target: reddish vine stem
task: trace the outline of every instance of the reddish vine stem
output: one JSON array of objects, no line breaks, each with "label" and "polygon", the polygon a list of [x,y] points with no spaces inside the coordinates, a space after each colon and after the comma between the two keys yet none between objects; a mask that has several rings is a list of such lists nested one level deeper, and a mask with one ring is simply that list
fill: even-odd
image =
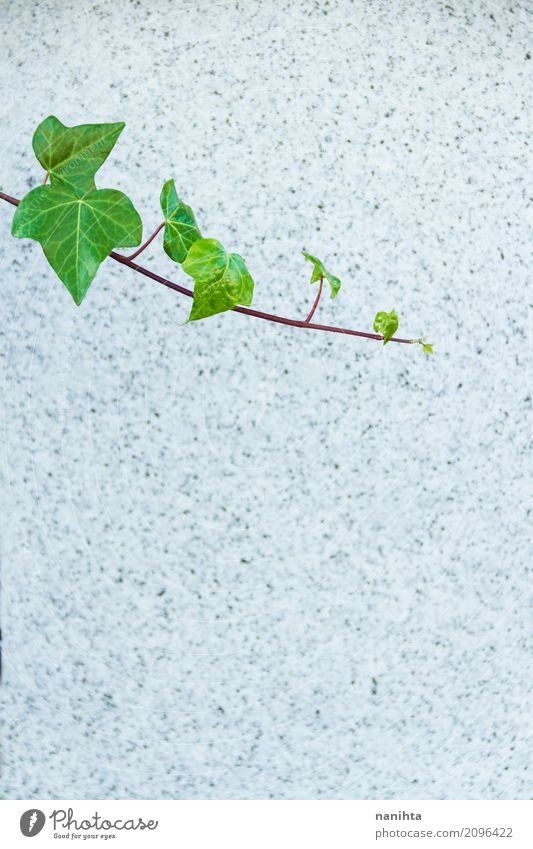
[{"label": "reddish vine stem", "polygon": [[318,292],[312,307],[308,315],[305,320],[305,323],[309,323],[315,312],[321,297],[323,286],[323,282],[324,278],[321,275],[320,282]]},{"label": "reddish vine stem", "polygon": [[148,247],[165,225],[164,220],[157,228],[154,232],[136,251],[126,257],[127,259],[132,260],[138,256]]},{"label": "reddish vine stem", "polygon": [[[378,341],[383,341],[383,335],[333,326],[324,325],[312,323],[308,320],[297,320],[244,307],[234,306],[231,311],[288,326],[341,334],[371,339]],[[193,297],[194,293],[190,290],[156,274],[148,269],[133,262],[131,257],[124,256],[113,251],[109,255],[112,259],[161,284],[188,297]],[[17,207],[20,200],[0,191],[0,198]],[[420,340],[410,339],[393,337],[388,341],[406,344],[414,344]],[[155,234],[150,238],[154,238]]]}]

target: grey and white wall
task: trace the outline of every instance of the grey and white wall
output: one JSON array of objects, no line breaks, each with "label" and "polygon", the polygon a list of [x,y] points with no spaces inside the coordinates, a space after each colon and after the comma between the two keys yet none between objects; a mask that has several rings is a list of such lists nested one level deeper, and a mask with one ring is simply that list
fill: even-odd
[{"label": "grey and white wall", "polygon": [[[110,261],[103,265],[82,307],[76,308],[35,243],[10,238],[12,207],[0,206],[2,389],[1,529],[4,673],[2,794],[10,798],[528,798],[531,794],[531,580],[528,576],[528,380],[527,284],[531,234],[527,203],[530,185],[531,25],[529,4],[510,0],[351,2],[344,0],[237,2],[13,1],[1,11],[1,189],[19,197],[43,177],[30,147],[33,128],[49,113],[68,124],[125,119],[127,127],[100,175],[99,184],[125,190],[142,214],[147,234],[160,222],[159,189],[172,176],[206,232],[243,255],[256,281],[256,306],[304,318],[314,296],[301,247],[323,256],[345,284],[336,302],[324,299],[317,315],[325,322],[369,330],[376,310],[396,307],[405,336],[429,335],[437,353],[429,360],[421,349],[293,330],[230,314],[185,327],[188,301]],[[154,241],[142,264],[185,282]]]}]

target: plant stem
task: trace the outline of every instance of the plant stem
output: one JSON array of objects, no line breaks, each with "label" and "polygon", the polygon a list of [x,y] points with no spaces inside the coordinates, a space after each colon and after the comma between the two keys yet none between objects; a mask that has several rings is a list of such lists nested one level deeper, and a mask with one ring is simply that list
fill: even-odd
[{"label": "plant stem", "polygon": [[[312,323],[306,319],[305,321],[292,319],[240,306],[234,306],[231,311],[241,314],[250,316],[271,322],[293,327],[347,335],[370,339],[377,341],[383,341],[383,335],[333,326]],[[131,257],[126,257],[111,250],[109,256],[116,261],[147,277],[179,293],[191,298],[195,295],[191,290],[162,277],[132,261]],[[20,200],[0,191],[0,199],[18,207]],[[393,337],[389,341],[406,344],[414,344],[417,340]]]},{"label": "plant stem", "polygon": [[[245,307],[236,306],[230,311],[289,326],[349,335],[376,340],[383,341],[383,336],[379,334],[369,333],[350,329],[311,323],[307,321],[290,319],[290,318],[260,311]],[[191,298],[195,295],[191,290],[166,279],[120,255],[113,251],[108,255],[120,263],[179,293]],[[394,337],[388,341],[407,344],[412,344],[413,340]]]},{"label": "plant stem", "polygon": [[45,174],[42,184],[43,185],[45,185],[47,182],[49,176],[49,172],[47,171]]},{"label": "plant stem", "polygon": [[323,286],[323,281],[324,279],[322,275],[320,278],[320,283],[317,295],[314,302],[312,307],[306,319],[305,318],[305,323],[309,323],[315,312],[321,297]]},{"label": "plant stem", "polygon": [[153,233],[135,252],[123,258],[131,260],[135,259],[138,256],[146,249],[155,238],[161,230],[165,225],[165,221],[162,221]]}]

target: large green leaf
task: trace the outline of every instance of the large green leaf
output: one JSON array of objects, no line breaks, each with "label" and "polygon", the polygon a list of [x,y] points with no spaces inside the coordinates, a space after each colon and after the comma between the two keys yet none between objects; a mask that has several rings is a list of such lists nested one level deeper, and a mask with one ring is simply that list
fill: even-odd
[{"label": "large green leaf", "polygon": [[302,252],[306,259],[313,263],[313,269],[310,282],[313,283],[323,278],[327,279],[330,285],[331,295],[332,299],[336,297],[341,287],[341,280],[329,272],[325,267],[322,261],[309,253],[305,249]]},{"label": "large green leaf", "polygon": [[89,124],[67,127],[53,115],[41,121],[34,134],[32,143],[35,154],[43,167],[49,174],[52,186],[67,186],[81,195],[95,188],[94,176],[111,151],[124,127],[124,123]]},{"label": "large green leaf", "polygon": [[40,186],[29,192],[21,201],[14,216],[12,230],[13,236],[32,238],[40,243],[50,264],[65,285],[77,304],[81,303],[101,263],[114,247],[133,247],[139,245],[142,237],[142,225],[140,217],[129,199],[120,191],[108,189],[90,191],[81,197],[67,186]]},{"label": "large green leaf", "polygon": [[221,243],[214,239],[198,239],[191,247],[182,266],[184,271],[194,279],[194,298],[189,321],[201,319],[228,310],[238,304],[249,306],[252,302],[254,282],[246,267],[243,259],[237,254],[226,252]]},{"label": "large green leaf", "polygon": [[190,207],[181,201],[176,191],[174,180],[170,179],[163,186],[160,199],[162,209],[165,219],[164,240],[163,245],[165,251],[171,259],[178,263],[183,263],[191,246],[198,240],[202,238],[193,213]]},{"label": "large green leaf", "polygon": [[391,310],[389,313],[382,311],[377,313],[374,322],[374,331],[383,335],[383,341],[385,345],[394,335],[398,328],[399,324],[398,316],[395,310]]}]

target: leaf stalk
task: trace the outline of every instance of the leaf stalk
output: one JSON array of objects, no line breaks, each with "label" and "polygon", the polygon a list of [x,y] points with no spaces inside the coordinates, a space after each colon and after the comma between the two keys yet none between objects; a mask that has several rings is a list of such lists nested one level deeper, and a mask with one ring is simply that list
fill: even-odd
[{"label": "leaf stalk", "polygon": [[324,276],[320,276],[320,282],[318,292],[312,307],[305,321],[307,323],[309,323],[315,312],[321,297],[323,286]]},{"label": "leaf stalk", "polygon": [[135,251],[131,254],[122,258],[133,260],[143,252],[151,243],[165,226],[165,220],[158,225],[158,226],[149,238]]}]

